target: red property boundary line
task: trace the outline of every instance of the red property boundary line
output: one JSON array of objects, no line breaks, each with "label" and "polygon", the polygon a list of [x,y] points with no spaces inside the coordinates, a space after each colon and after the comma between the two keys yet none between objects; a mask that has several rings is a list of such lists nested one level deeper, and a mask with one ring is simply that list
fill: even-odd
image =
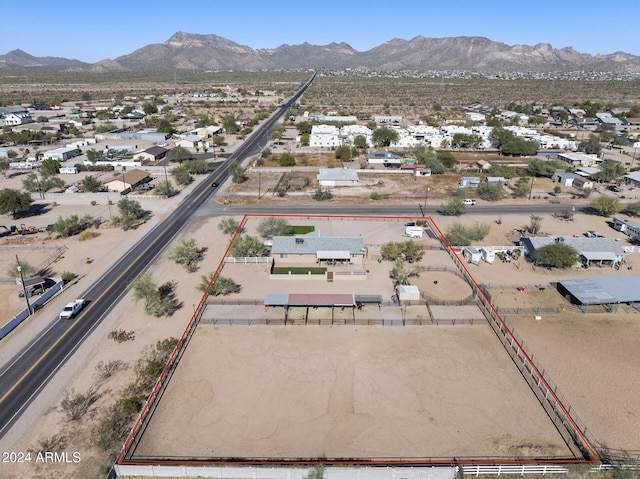
[{"label": "red property boundary line", "polygon": [[[505,322],[490,302],[469,271],[453,251],[453,247],[431,217],[372,215],[290,214],[258,214],[244,214],[229,243],[208,285],[195,310],[172,352],[163,370],[145,403],[115,462],[119,465],[144,466],[160,464],[164,465],[223,466],[302,466],[321,464],[331,466],[361,465],[380,466],[430,466],[487,465],[582,464],[600,463],[598,455],[565,408]],[[530,370],[535,373],[552,397],[555,404],[562,412],[574,432],[580,439],[591,455],[593,459],[534,459],[512,460],[477,459],[456,459],[378,460],[339,459],[297,460],[243,460],[225,459],[199,461],[195,460],[178,460],[140,461],[128,460],[124,458],[138,432],[170,371],[190,331],[194,326],[206,301],[210,287],[218,275],[233,244],[242,231],[248,219],[265,217],[300,218],[310,219],[399,220],[420,220],[429,221],[439,236],[439,240],[449,249],[451,257],[457,262],[458,267],[464,270],[476,291],[484,300],[522,356]]]}]

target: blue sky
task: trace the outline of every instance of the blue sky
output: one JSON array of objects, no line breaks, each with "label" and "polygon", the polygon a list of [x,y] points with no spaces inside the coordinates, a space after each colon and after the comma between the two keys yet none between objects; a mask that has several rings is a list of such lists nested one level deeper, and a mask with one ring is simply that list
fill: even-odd
[{"label": "blue sky", "polygon": [[285,44],[346,42],[358,51],[365,51],[393,38],[410,39],[418,35],[426,37],[481,36],[511,45],[549,43],[555,48],[572,47],[581,53],[604,54],[619,51],[640,55],[640,36],[637,32],[637,22],[640,17],[640,1],[634,0],[483,0],[457,0],[450,2],[439,0],[279,0],[157,0],[153,1],[131,0],[96,1],[92,0],[0,0],[2,23],[0,30],[0,55],[19,48],[35,56],[58,56],[92,62],[127,54],[148,44],[165,42],[176,31],[204,34],[215,34],[251,48],[273,48]]}]

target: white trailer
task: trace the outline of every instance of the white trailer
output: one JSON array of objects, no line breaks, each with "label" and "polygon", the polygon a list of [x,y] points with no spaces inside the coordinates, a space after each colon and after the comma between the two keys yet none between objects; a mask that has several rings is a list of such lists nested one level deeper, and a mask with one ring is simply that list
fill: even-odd
[{"label": "white trailer", "polygon": [[481,253],[479,249],[472,247],[468,246],[463,249],[463,257],[470,263],[477,265],[479,265],[481,258]]},{"label": "white trailer", "polygon": [[484,247],[480,249],[482,260],[490,264],[493,264],[495,260],[495,252],[493,248],[489,247]]},{"label": "white trailer", "polygon": [[422,238],[424,233],[424,229],[422,227],[418,226],[406,226],[405,229],[405,236],[407,236],[411,238]]}]

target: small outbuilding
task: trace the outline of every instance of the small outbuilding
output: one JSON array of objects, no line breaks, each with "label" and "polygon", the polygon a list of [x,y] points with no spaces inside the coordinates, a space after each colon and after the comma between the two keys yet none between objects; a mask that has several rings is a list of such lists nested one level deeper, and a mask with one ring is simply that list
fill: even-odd
[{"label": "small outbuilding", "polygon": [[412,285],[396,285],[396,291],[397,297],[399,301],[419,301],[421,298],[420,291],[418,286]]}]

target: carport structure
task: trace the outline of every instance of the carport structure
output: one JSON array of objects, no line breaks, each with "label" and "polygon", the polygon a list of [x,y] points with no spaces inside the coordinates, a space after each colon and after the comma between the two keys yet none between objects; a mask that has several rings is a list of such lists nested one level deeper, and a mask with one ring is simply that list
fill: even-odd
[{"label": "carport structure", "polygon": [[309,315],[309,308],[331,308],[331,323],[333,324],[335,315],[334,314],[336,307],[352,309],[352,316],[355,322],[355,314],[356,300],[354,294],[288,294],[266,294],[264,301],[265,309],[271,306],[284,307],[284,323],[286,326],[289,316],[290,308],[296,307],[299,308],[305,308],[305,324],[307,324]]}]

